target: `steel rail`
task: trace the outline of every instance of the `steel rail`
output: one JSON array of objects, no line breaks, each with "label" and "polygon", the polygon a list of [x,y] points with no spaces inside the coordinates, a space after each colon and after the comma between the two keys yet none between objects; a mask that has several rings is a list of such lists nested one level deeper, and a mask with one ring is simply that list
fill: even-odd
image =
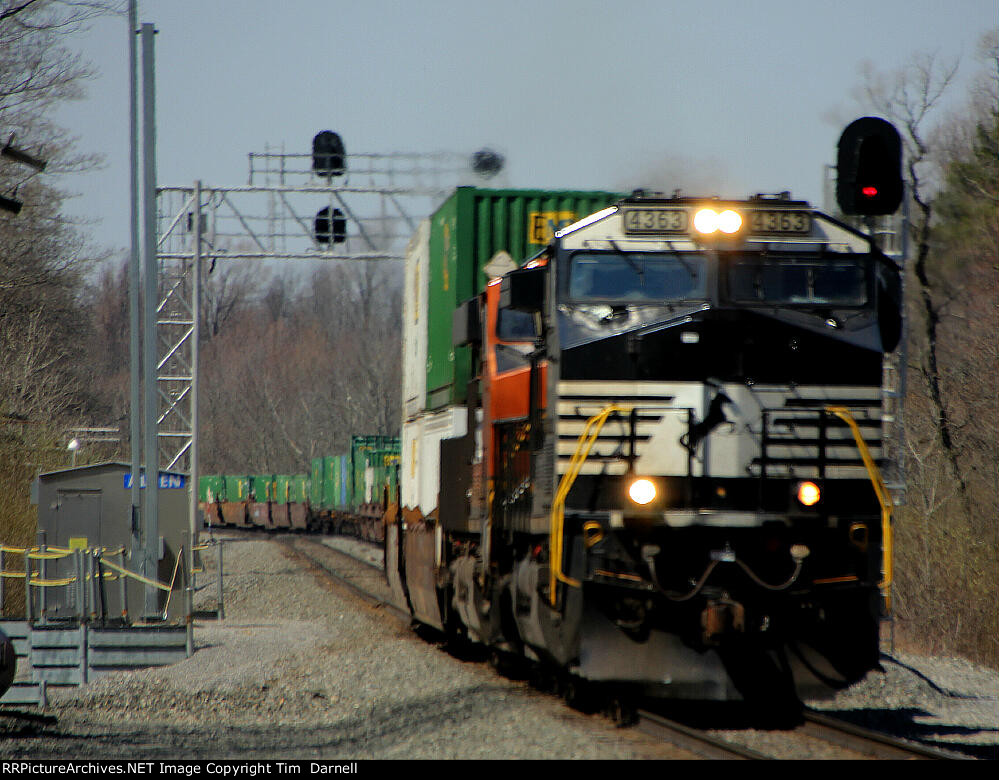
[{"label": "steel rail", "polygon": [[797,730],[801,733],[877,759],[888,760],[908,759],[969,760],[969,757],[960,753],[927,746],[855,725],[826,713],[813,710],[805,710],[803,714],[805,721]]},{"label": "steel rail", "polygon": [[[852,724],[825,713],[806,709],[803,713],[804,723],[794,729],[794,734],[819,740],[868,757],[881,760],[918,759],[957,760],[970,758],[960,753],[926,746]],[[707,759],[722,760],[773,760],[773,757],[731,741],[685,725],[645,710],[637,710],[635,728],[640,732]],[[370,592],[351,578],[338,572],[302,546],[314,546],[376,572],[383,572],[380,566],[307,537],[285,537],[277,540],[295,555],[302,557],[328,578],[345,587],[368,603],[407,623],[413,619],[409,612],[399,608],[380,595]]]},{"label": "steel rail", "polygon": [[366,602],[377,608],[382,609],[396,617],[407,622],[411,621],[412,617],[408,611],[401,609],[387,600],[381,595],[373,593],[357,583],[351,577],[342,575],[322,561],[315,555],[294,544],[295,541],[301,541],[308,545],[313,545],[321,548],[329,553],[347,558],[354,562],[379,572],[381,568],[376,565],[337,550],[312,539],[296,537],[278,538],[279,542],[294,554],[304,558],[325,576],[336,583],[345,587]]},{"label": "steel rail", "polygon": [[[639,711],[636,728],[644,733],[705,758],[716,759],[742,759],[761,760],[769,757],[744,747],[687,727],[648,712]],[[323,575],[344,586],[367,602],[390,613],[408,623],[413,619],[409,612],[398,608],[378,595],[366,590],[351,579],[340,574],[321,561],[314,555],[293,543],[299,540],[307,545],[320,547],[325,550],[377,571],[382,571],[379,566],[308,538],[293,537],[278,540],[295,555],[305,558],[311,565],[320,570]]]},{"label": "steel rail", "polygon": [[647,711],[639,710],[637,714],[638,718],[635,728],[639,731],[707,759],[724,760],[770,760],[771,757],[738,744],[709,734],[701,730],[692,728]]}]

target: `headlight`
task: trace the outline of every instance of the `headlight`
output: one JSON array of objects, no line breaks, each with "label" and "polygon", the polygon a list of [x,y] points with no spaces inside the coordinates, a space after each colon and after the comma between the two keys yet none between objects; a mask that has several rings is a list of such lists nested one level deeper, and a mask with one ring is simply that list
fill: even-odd
[{"label": "headlight", "polygon": [[733,210],[724,210],[718,216],[718,229],[722,232],[728,234],[734,234],[742,227],[742,218],[740,214]]},{"label": "headlight", "polygon": [[804,481],[798,484],[796,495],[797,499],[803,506],[810,507],[814,506],[821,499],[821,491],[819,487],[816,483],[809,481]]},{"label": "headlight", "polygon": [[644,478],[639,478],[631,482],[628,489],[629,496],[635,503],[643,506],[648,504],[654,500],[656,496],[656,489],[655,485],[651,480]]},{"label": "headlight", "polygon": [[710,208],[702,208],[695,213],[693,222],[695,230],[702,234],[709,235],[720,231],[728,235],[736,234],[741,228],[743,223],[741,215],[730,208],[720,212]]},{"label": "headlight", "polygon": [[703,234],[710,234],[716,232],[718,228],[718,213],[712,209],[705,208],[697,211],[694,217],[694,226],[697,231]]}]

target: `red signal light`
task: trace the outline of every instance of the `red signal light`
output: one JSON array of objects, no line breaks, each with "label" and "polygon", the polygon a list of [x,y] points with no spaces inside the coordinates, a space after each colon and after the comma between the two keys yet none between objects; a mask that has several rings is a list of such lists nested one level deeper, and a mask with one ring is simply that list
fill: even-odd
[{"label": "red signal light", "polygon": [[897,130],[891,123],[876,117],[864,117],[853,122],[844,129],[839,142],[837,160],[837,201],[844,214],[883,215],[894,213],[901,203],[903,193],[902,158],[902,142]]}]

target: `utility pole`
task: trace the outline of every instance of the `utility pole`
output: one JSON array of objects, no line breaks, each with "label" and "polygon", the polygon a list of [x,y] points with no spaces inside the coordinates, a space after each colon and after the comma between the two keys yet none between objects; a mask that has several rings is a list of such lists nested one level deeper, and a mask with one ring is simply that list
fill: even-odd
[{"label": "utility pole", "polygon": [[[141,27],[143,93],[143,129],[144,289],[143,377],[144,383],[144,439],[146,484],[142,517],[143,545],[143,575],[152,580],[158,580],[159,544],[158,521],[158,485],[159,481],[157,355],[158,268],[157,247],[155,139],[155,105],[154,26],[145,22]],[[160,615],[157,589],[147,584],[145,588],[144,617],[151,618]],[[133,473],[133,482],[139,477]]]},{"label": "utility pole", "polygon": [[142,470],[141,399],[141,353],[140,342],[141,320],[141,258],[139,212],[138,111],[137,54],[137,21],[136,0],[129,0],[127,26],[129,59],[130,151],[130,254],[129,281],[130,335],[130,451],[132,482],[131,488],[130,557],[132,561],[141,561],[144,557],[142,552],[140,475]]}]

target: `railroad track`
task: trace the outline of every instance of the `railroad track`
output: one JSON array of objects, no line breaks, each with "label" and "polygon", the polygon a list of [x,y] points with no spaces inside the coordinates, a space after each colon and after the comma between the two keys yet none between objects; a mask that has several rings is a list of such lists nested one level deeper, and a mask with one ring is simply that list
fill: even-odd
[{"label": "railroad track", "polygon": [[[881,760],[959,760],[969,758],[962,754],[925,746],[893,736],[863,728],[826,714],[810,710],[803,712],[804,723],[790,730],[782,740],[789,748],[791,741],[817,740],[856,755],[859,758]],[[642,732],[708,759],[771,760],[776,758],[739,743],[733,739],[680,723],[651,712],[639,710],[636,726]]]},{"label": "railroad track", "polygon": [[707,759],[732,760],[766,760],[770,757],[732,741],[714,736],[703,730],[690,727],[647,711],[641,710],[637,712],[638,719],[635,726],[641,732]]},{"label": "railroad track", "polygon": [[870,758],[886,760],[913,759],[960,760],[969,758],[959,753],[926,746],[882,733],[863,728],[826,714],[812,710],[805,710],[804,715],[805,722],[797,729],[802,733],[862,754]]},{"label": "railroad track", "polygon": [[[300,536],[287,536],[277,538],[292,554],[371,605],[408,623],[412,620],[410,614],[391,603],[381,566],[325,544],[320,539]],[[788,740],[803,739],[818,740],[864,758],[885,760],[916,759],[966,759],[964,755],[924,746],[882,733],[863,728],[818,711],[804,710],[803,723],[787,732]],[[704,758],[728,760],[771,760],[775,758],[705,729],[692,727],[646,710],[637,710],[635,726],[638,731]]]},{"label": "railroad track", "polygon": [[382,568],[375,564],[331,547],[312,537],[294,536],[278,537],[278,541],[295,556],[306,560],[310,566],[318,570],[325,576],[344,587],[367,603],[407,622],[411,620],[410,614],[394,605],[390,599]]}]

